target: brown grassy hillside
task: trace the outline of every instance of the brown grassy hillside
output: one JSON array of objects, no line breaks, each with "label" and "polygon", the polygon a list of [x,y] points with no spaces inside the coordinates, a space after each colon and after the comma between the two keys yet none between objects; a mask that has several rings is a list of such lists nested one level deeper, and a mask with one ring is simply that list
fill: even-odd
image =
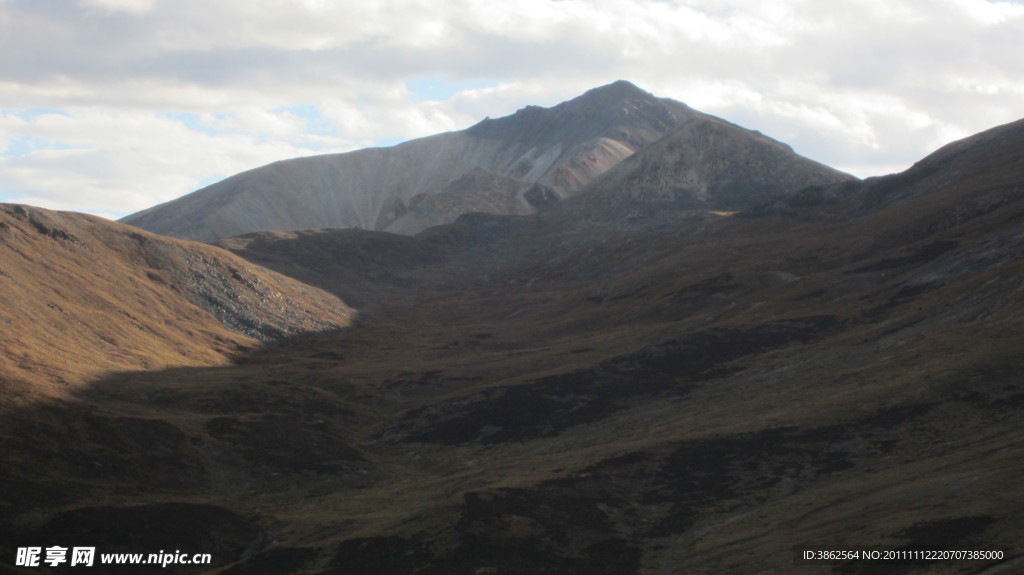
[{"label": "brown grassy hillside", "polygon": [[335,297],[255,266],[221,250],[204,245],[172,239],[86,215],[51,211],[19,205],[0,205],[0,307],[3,395],[5,403],[17,403],[31,394],[59,395],[95,377],[114,371],[223,364],[227,358],[262,341],[307,330],[321,330],[349,324],[354,312]]},{"label": "brown grassy hillside", "polygon": [[[961,574],[1012,572],[1021,563],[944,561],[910,565],[845,562],[797,565],[793,547],[816,544],[1007,548],[1024,539],[1024,421],[1019,414],[1024,401],[1024,253],[1024,128],[1007,125],[941,151],[902,175],[813,189],[731,216],[653,213],[626,221],[554,213],[520,218],[474,215],[410,238],[350,229],[254,234],[222,242],[242,256],[343,296],[356,296],[369,312],[348,329],[292,336],[239,354],[231,364],[111,373],[76,389],[75,402],[43,402],[10,411],[5,417],[0,536],[15,546],[75,540],[93,532],[106,548],[143,552],[174,546],[215,555],[211,569],[170,568],[165,573],[351,575],[448,574],[673,575],[678,573]],[[11,564],[12,549],[0,548],[0,564]]]}]

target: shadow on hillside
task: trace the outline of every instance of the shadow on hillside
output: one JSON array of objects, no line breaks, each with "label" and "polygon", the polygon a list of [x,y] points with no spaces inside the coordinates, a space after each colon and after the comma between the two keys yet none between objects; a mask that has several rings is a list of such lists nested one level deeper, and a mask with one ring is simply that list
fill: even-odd
[{"label": "shadow on hillside", "polygon": [[[284,492],[306,481],[323,489],[360,488],[373,484],[375,467],[351,442],[352,429],[367,418],[353,408],[354,391],[343,382],[308,378],[314,370],[330,373],[330,364],[344,362],[341,354],[331,351],[347,329],[289,337],[240,354],[230,365],[113,373],[79,389],[71,399],[42,401],[7,411],[0,420],[0,514],[5,518],[0,524],[0,568],[15,565],[18,547],[95,546],[98,553],[209,553],[215,567],[231,563],[268,545],[263,522],[246,499],[260,492]],[[151,569],[163,573],[196,573],[211,570],[172,564]],[[138,566],[106,566],[104,572],[148,572]],[[43,561],[33,572],[49,572]],[[55,570],[76,569],[65,562]]]},{"label": "shadow on hillside", "polygon": [[[0,565],[13,565],[18,547],[95,546],[102,553],[210,553],[214,569],[234,563],[227,573],[423,573],[546,572],[564,575],[637,573],[651,541],[665,546],[737,515],[821,489],[820,509],[842,508],[851,488],[870,500],[891,487],[887,474],[918,459],[941,458],[959,450],[972,458],[1001,453],[987,445],[975,454],[969,445],[943,449],[959,432],[947,430],[947,413],[972,414],[974,427],[1000,425],[1021,394],[994,403],[990,396],[952,393],[827,424],[764,427],[712,437],[665,440],[625,453],[613,448],[598,463],[521,487],[483,486],[463,491],[444,532],[434,532],[430,523],[409,525],[406,535],[346,537],[335,520],[324,523],[319,541],[306,548],[274,543],[299,510],[331,504],[333,495],[356,496],[371,491],[395,469],[384,467],[367,436],[404,416],[382,398],[348,382],[336,368],[347,362],[339,343],[344,330],[294,337],[248,352],[226,366],[112,374],[82,389],[76,402],[41,403],[5,417],[0,496],[6,518],[0,535],[10,545],[0,550]],[[604,418],[621,396],[663,398],[669,381],[694,385],[730,376],[720,362],[832,332],[835,318],[821,317],[746,330],[700,333],[610,360],[598,372],[618,378],[613,390],[599,377],[546,378],[504,391],[517,397],[502,412],[502,401],[487,397],[438,404],[452,419],[432,422],[409,446],[458,449],[449,443],[475,442],[487,450],[503,449]],[[910,513],[891,528],[896,541],[935,543],[939,526],[956,525],[943,544],[984,543],[978,538],[1008,525],[1008,517],[954,505]],[[1014,382],[1021,374],[1019,361],[985,375],[992,390]],[[152,572],[197,573],[211,570],[171,564]],[[479,428],[497,421],[509,427],[479,438]],[[932,490],[926,471],[905,475]],[[833,520],[857,531],[852,519],[837,511]],[[572,402],[589,398],[602,408],[589,411]],[[878,505],[886,513],[901,501],[883,499]],[[625,391],[628,380],[650,382]],[[464,433],[431,437],[450,428]],[[548,410],[530,415],[536,405]],[[134,566],[122,572],[147,572]]]}]

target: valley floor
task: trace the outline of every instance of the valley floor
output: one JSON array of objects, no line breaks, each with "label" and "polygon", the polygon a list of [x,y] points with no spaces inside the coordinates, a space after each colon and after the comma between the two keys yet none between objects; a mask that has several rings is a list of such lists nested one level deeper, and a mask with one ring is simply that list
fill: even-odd
[{"label": "valley floor", "polygon": [[486,237],[425,237],[415,241],[464,247],[428,264],[374,267],[363,284],[338,281],[354,264],[307,266],[298,255],[374,241],[393,241],[367,232],[330,232],[265,240],[287,248],[288,258],[234,246],[238,254],[363,304],[353,327],[290,337],[240,354],[231,365],[112,373],[69,396],[14,408],[3,417],[2,533],[1,572],[47,572],[13,567],[17,547],[95,545],[103,552],[152,553],[162,550],[212,554],[214,565],[197,570],[173,564],[160,572],[244,574],[403,574],[979,573],[1001,561],[938,561],[901,565],[863,561],[797,563],[795,553],[805,546],[924,546],[947,549],[1006,550],[1024,540],[1024,420],[1024,360],[1019,352],[1024,325],[1024,267],[1014,254],[1024,228],[993,228],[984,217],[948,233],[867,246],[858,223],[828,226],[733,217],[694,221],[665,230],[556,243],[525,217]]}]

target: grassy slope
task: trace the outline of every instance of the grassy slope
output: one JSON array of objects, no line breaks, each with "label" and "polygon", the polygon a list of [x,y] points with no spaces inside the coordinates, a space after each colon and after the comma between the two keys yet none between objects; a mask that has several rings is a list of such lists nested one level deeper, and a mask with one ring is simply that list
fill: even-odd
[{"label": "grassy slope", "polygon": [[[870,181],[830,203],[828,194],[781,203],[748,215],[631,229],[543,219],[472,218],[414,239],[329,231],[242,238],[227,246],[259,262],[362,300],[367,312],[361,324],[335,333],[295,337],[243,356],[231,365],[113,374],[80,391],[81,407],[37,406],[12,415],[31,429],[8,453],[28,472],[48,470],[45,481],[10,481],[10,533],[25,541],[79,533],[90,522],[122,525],[107,540],[141,552],[172,544],[211,550],[221,565],[258,550],[226,573],[626,573],[741,572],[874,573],[866,564],[793,566],[793,545],[818,543],[1010,546],[1021,540],[1021,340],[1024,215],[1016,131],[940,160],[948,171],[927,162],[898,178]],[[941,562],[911,572],[974,573],[978,564]]]},{"label": "grassy slope", "polygon": [[[189,365],[220,365],[240,349],[276,335],[347,324],[352,311],[336,298],[252,265],[228,253],[207,246],[162,237],[86,215],[54,212],[15,205],[0,207],[0,306],[4,330],[0,336],[0,345],[6,356],[4,381],[20,380],[31,384],[33,390],[53,395],[109,371]],[[17,390],[11,389],[4,399],[10,403]]]}]

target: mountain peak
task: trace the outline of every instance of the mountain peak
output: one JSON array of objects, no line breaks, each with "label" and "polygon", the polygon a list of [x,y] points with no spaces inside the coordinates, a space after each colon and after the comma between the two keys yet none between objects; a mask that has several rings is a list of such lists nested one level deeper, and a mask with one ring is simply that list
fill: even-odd
[{"label": "mountain peak", "polygon": [[626,80],[618,80],[618,81],[591,89],[571,100],[562,103],[551,109],[590,109],[616,113],[631,108],[657,108],[669,105],[686,108],[685,104],[667,99],[659,98]]},{"label": "mountain peak", "polygon": [[[532,140],[550,143],[563,139],[566,133],[577,133],[584,139],[596,138],[620,132],[619,128],[627,126],[627,132],[636,131],[664,134],[699,113],[686,105],[671,99],[657,97],[624,80],[619,80],[613,83],[591,89],[577,97],[549,108],[529,105],[509,116],[495,119],[488,118],[469,128],[466,133],[485,138]],[[627,138],[629,145],[637,149],[657,138]]]},{"label": "mountain peak", "polygon": [[630,101],[643,99],[653,103],[661,100],[652,94],[641,89],[631,82],[624,80],[619,80],[612,83],[593,88],[576,97],[549,108],[536,105],[528,105],[518,110],[515,114],[495,119],[487,118],[470,128],[471,130],[483,125],[491,125],[494,121],[510,120],[514,118],[521,121],[525,119],[536,119],[568,109],[572,110],[582,107],[616,108],[626,104]]},{"label": "mountain peak", "polygon": [[[503,118],[487,119],[465,130],[432,136],[387,148],[288,160],[239,174],[172,202],[126,217],[122,221],[159,233],[206,241],[257,231],[357,226],[383,230],[412,209],[416,196],[439,194],[476,167],[521,181],[521,192],[536,184],[548,187],[561,197],[570,196],[614,165],[700,114],[679,101],[657,97],[624,80],[592,89],[575,98],[547,108],[529,106]],[[498,197],[474,205],[510,205],[503,186]],[[518,196],[512,214],[530,210],[531,202]]]},{"label": "mountain peak", "polygon": [[643,90],[631,82],[624,80],[618,80],[609,84],[591,89],[578,97],[578,99],[599,98],[603,100],[618,99],[628,99],[639,97],[655,98],[652,94]]}]

